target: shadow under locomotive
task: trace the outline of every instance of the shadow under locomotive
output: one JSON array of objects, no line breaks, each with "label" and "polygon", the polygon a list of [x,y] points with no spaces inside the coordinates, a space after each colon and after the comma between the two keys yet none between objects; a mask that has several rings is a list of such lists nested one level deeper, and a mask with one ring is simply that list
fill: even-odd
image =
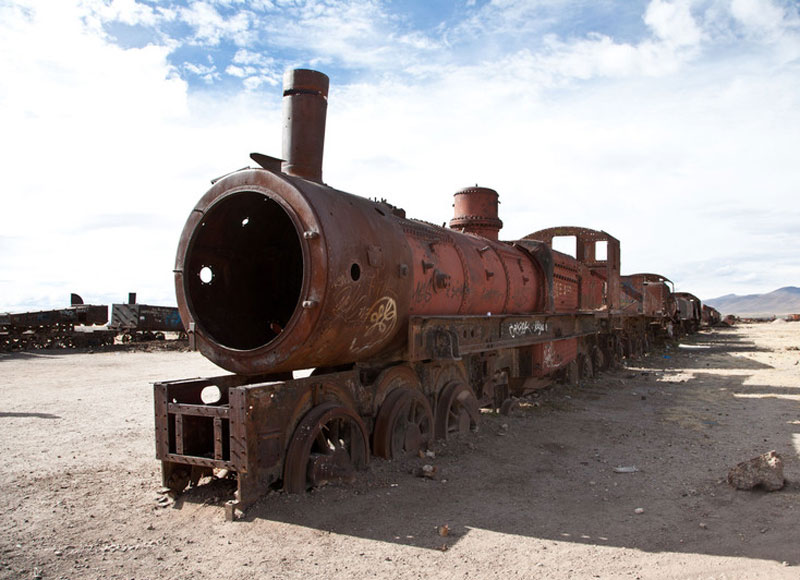
[{"label": "shadow under locomotive", "polygon": [[[604,231],[567,225],[542,229],[516,240],[499,240],[498,192],[478,185],[455,192],[454,215],[447,228],[408,218],[401,208],[334,189],[323,182],[321,170],[329,78],[317,71],[295,70],[285,74],[283,160],[251,153],[259,167],[239,170],[217,179],[189,215],[179,242],[174,272],[177,304],[192,347],[233,375],[155,383],[156,456],[162,461],[162,483],[176,493],[214,472],[236,474],[236,499],[227,506],[227,517],[246,509],[271,488],[296,493],[353,477],[373,457],[394,458],[474,430],[485,410],[509,413],[520,398],[558,379],[574,385],[628,357],[639,356],[666,336],[696,332],[703,321],[701,300],[687,292],[675,292],[671,281],[656,273],[620,274],[620,241]],[[574,242],[574,254],[557,251],[552,245],[561,238]],[[312,376],[297,377],[298,370],[314,368]]]},{"label": "shadow under locomotive", "polygon": [[653,367],[659,362],[665,371],[678,366],[685,369],[706,369],[755,370],[772,368],[770,365],[753,359],[745,355],[749,353],[769,352],[766,348],[757,345],[741,333],[729,328],[713,328],[691,335],[669,344],[664,352],[659,353],[660,361],[652,360]]},{"label": "shadow under locomotive", "polygon": [[[791,508],[800,500],[800,467],[796,446],[800,438],[795,389],[746,384],[751,375],[722,376],[712,370],[697,372],[686,382],[672,383],[663,369],[659,352],[633,363],[639,371],[623,368],[602,379],[548,390],[510,417],[485,412],[479,432],[434,445],[435,457],[374,460],[352,485],[324,487],[307,494],[270,493],[248,509],[243,521],[266,519],[352,536],[431,549],[446,549],[477,529],[527,537],[660,552],[692,553],[757,558],[800,565],[800,555],[774,539],[795,534]],[[728,468],[768,448],[778,449],[786,461],[787,485],[778,493],[734,491],[725,481]],[[179,497],[179,503],[217,501],[234,490],[231,480],[191,489]],[[424,463],[437,467],[435,478],[418,477]],[[756,405],[763,420],[756,425],[747,423]],[[617,466],[636,466],[636,472],[616,473]],[[678,366],[690,359],[679,353]]]}]

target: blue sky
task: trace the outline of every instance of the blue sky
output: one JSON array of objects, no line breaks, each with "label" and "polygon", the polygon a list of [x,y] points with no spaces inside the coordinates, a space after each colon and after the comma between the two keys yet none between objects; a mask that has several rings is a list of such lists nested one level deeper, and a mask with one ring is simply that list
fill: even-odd
[{"label": "blue sky", "polygon": [[96,304],[122,301],[131,290],[145,303],[173,304],[172,270],[178,237],[188,213],[214,177],[249,164],[249,151],[280,156],[280,85],[283,71],[295,67],[317,68],[331,77],[324,179],[332,186],[368,197],[384,197],[414,217],[441,224],[450,219],[453,192],[475,183],[499,190],[505,240],[558,224],[604,229],[622,241],[622,272],[656,271],[702,297],[762,292],[800,283],[800,163],[796,160],[800,127],[800,13],[794,0],[495,0],[473,1],[291,0],[164,2],[125,0],[0,0],[0,166],[4,180],[0,233],[0,311],[63,306],[73,290]]}]

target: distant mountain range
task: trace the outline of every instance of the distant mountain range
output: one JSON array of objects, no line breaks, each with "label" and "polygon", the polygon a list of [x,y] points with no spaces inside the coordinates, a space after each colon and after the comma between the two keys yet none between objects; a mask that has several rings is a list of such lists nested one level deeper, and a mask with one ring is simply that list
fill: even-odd
[{"label": "distant mountain range", "polygon": [[787,286],[768,293],[741,296],[732,294],[702,301],[706,304],[712,306],[721,312],[723,316],[729,314],[748,317],[763,316],[779,316],[794,313],[800,313],[800,287]]}]

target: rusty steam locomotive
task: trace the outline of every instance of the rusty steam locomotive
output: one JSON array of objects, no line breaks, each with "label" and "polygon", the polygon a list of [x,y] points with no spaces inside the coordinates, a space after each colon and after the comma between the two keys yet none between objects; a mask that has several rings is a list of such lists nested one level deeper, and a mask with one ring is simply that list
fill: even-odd
[{"label": "rusty steam locomotive", "polygon": [[[605,232],[573,227],[548,228],[512,242],[499,242],[498,194],[489,188],[471,187],[455,193],[455,216],[447,228],[407,218],[403,209],[333,189],[321,181],[328,78],[317,71],[297,70],[285,74],[283,160],[252,153],[258,168],[237,171],[216,180],[191,213],[179,241],[175,271],[177,302],[191,344],[210,360],[232,373],[220,377],[160,382],[155,385],[156,443],[165,485],[178,492],[216,469],[236,474],[239,488],[226,513],[243,508],[273,485],[295,493],[326,482],[350,479],[372,456],[391,458],[423,448],[433,440],[477,428],[482,407],[507,411],[516,398],[559,377],[575,382],[623,358],[642,352],[672,322],[680,329],[681,311],[667,279],[654,273],[620,277],[620,242]],[[551,249],[554,237],[574,236],[576,257]],[[692,297],[685,309],[687,316],[699,315],[700,301]],[[315,369],[303,377],[298,369]]]}]

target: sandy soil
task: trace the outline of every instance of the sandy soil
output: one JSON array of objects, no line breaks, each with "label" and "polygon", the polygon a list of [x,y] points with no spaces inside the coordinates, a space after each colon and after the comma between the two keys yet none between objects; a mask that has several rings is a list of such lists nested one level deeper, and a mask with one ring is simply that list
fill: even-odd
[{"label": "sandy soil", "polygon": [[[775,323],[704,332],[669,350],[656,352],[579,387],[547,389],[509,418],[486,413],[478,433],[435,448],[436,480],[414,476],[423,459],[400,462],[373,461],[355,486],[325,488],[299,497],[270,492],[237,522],[225,522],[223,505],[234,489],[227,480],[190,490],[166,508],[160,490],[160,464],[154,459],[152,381],[219,373],[213,365],[190,351],[0,354],[0,447],[3,453],[0,541],[0,578],[228,579],[271,578],[595,578],[800,579],[800,323]],[[788,483],[781,492],[735,491],[724,481],[731,466],[774,448],[783,456]],[[632,466],[639,471],[617,474],[613,468]]]}]

